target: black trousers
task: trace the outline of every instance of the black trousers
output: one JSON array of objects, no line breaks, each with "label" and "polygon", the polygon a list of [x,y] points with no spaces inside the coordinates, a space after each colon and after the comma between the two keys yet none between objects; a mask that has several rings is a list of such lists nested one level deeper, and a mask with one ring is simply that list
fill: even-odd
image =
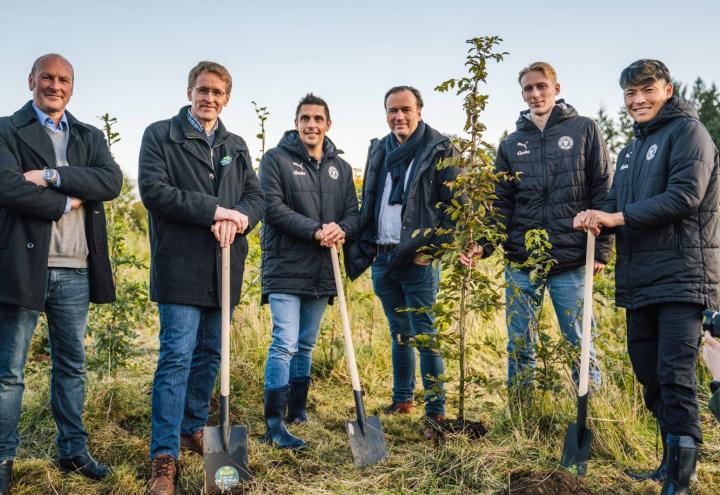
[{"label": "black trousers", "polygon": [[644,388],[644,397],[646,405],[658,420],[661,429],[675,435],[689,435],[702,442],[696,391],[696,367],[702,332],[702,305],[687,303],[663,303],[632,310],[628,309],[626,313],[628,340],[628,349],[634,372]]}]

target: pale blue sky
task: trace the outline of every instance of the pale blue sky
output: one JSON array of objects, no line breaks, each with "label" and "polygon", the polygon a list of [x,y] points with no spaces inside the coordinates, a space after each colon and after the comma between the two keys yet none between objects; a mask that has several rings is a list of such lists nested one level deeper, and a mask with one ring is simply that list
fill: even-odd
[{"label": "pale blue sky", "polygon": [[97,115],[107,112],[117,117],[122,140],[113,148],[117,159],[129,177],[137,177],[137,157],[143,130],[149,124],[175,114],[186,101],[187,72],[199,59],[212,59],[227,66],[235,79],[231,101],[221,116],[227,127],[247,140],[254,158],[258,153],[257,128],[251,100],[267,106],[271,114],[267,126],[269,144],[274,147],[284,130],[291,128],[296,102],[309,90],[329,101],[333,126],[329,134],[355,168],[363,169],[369,139],[388,133],[381,100],[385,90],[396,84],[413,84],[423,92],[426,104],[423,116],[430,125],[446,133],[460,133],[463,121],[459,98],[432,92],[438,82],[464,73],[465,40],[474,36],[497,34],[505,39],[502,48],[510,53],[501,65],[492,65],[487,91],[491,96],[490,105],[482,120],[488,125],[487,139],[494,143],[504,129],[512,129],[518,113],[524,107],[516,80],[517,70],[538,58],[552,63],[558,71],[563,96],[583,114],[594,116],[602,103],[614,112],[623,102],[617,81],[621,69],[638,58],[658,58],[664,61],[677,79],[689,82],[700,76],[707,81],[720,81],[718,2],[706,0],[640,2],[609,0],[603,2],[561,1],[448,1],[282,2],[129,0],[112,2],[85,1],[49,2],[42,0],[31,2],[3,1],[0,39],[2,66],[0,116],[12,113],[31,97],[26,80],[33,59],[50,51],[63,53],[74,65],[76,73],[75,93],[68,108],[81,120],[98,125]]}]

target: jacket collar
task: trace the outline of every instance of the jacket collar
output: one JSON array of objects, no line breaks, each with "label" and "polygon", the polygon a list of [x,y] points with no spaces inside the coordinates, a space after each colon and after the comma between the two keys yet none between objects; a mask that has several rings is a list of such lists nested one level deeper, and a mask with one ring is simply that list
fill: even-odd
[{"label": "jacket collar", "polygon": [[650,135],[670,122],[678,118],[687,118],[699,120],[698,114],[694,107],[687,101],[676,96],[672,96],[663,106],[655,117],[650,121],[642,124],[634,123],[633,128],[634,134],[636,138],[644,138]]},{"label": "jacket collar", "polygon": [[[293,129],[285,132],[277,146],[302,159],[309,160],[309,156],[307,150],[300,140],[298,131]],[[336,148],[333,142],[326,135],[323,144],[323,161],[331,159],[338,155],[343,153],[343,151]]]},{"label": "jacket collar", "polygon": [[[170,139],[177,143],[182,143],[191,140],[203,139],[187,120],[187,113],[190,107],[188,104],[179,110],[178,114],[171,119],[170,134]],[[222,121],[218,119],[215,141],[212,147],[216,147],[222,144],[230,137],[230,133],[226,129]]]},{"label": "jacket collar", "polygon": [[[12,123],[16,129],[21,140],[41,157],[45,166],[51,167],[55,167],[56,162],[54,150],[50,139],[38,120],[37,115],[32,105],[32,101],[28,101],[24,106],[13,114],[11,118]],[[93,128],[77,120],[71,113],[66,110],[65,113],[69,126],[70,134],[68,149],[74,139],[78,139],[83,133]]]},{"label": "jacket collar", "polygon": [[[578,114],[574,107],[570,104],[566,103],[564,99],[559,99],[553,108],[544,129],[548,129],[570,118],[577,116]],[[538,130],[538,128],[534,122],[530,119],[530,109],[521,111],[516,124],[517,130]]]}]

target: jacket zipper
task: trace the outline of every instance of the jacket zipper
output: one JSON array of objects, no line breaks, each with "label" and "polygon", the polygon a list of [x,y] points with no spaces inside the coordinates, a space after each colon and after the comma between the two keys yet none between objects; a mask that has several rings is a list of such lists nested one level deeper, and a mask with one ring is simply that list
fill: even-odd
[{"label": "jacket zipper", "polygon": [[547,171],[546,169],[544,148],[545,144],[544,139],[544,131],[540,130],[541,148],[541,161],[543,195],[542,216],[543,222],[541,228],[545,229],[548,223],[547,216],[548,189],[547,178]]}]

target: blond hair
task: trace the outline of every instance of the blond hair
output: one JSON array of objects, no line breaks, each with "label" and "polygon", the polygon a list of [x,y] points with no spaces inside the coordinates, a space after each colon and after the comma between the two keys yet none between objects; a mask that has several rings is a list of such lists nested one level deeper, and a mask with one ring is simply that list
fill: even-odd
[{"label": "blond hair", "polygon": [[550,64],[541,61],[537,61],[532,63],[526,67],[522,69],[519,73],[518,79],[518,83],[522,85],[522,79],[528,72],[535,71],[540,72],[551,81],[552,85],[557,83],[557,74],[554,68]]}]

